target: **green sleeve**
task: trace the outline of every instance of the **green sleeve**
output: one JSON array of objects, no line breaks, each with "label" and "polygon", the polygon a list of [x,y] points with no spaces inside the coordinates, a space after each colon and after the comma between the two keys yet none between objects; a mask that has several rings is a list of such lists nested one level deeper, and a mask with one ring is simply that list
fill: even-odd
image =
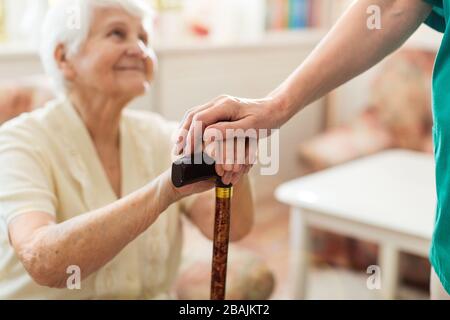
[{"label": "green sleeve", "polygon": [[426,24],[432,28],[440,32],[445,32],[446,26],[443,4],[442,0],[422,0],[432,5],[433,7],[432,11],[425,21]]}]

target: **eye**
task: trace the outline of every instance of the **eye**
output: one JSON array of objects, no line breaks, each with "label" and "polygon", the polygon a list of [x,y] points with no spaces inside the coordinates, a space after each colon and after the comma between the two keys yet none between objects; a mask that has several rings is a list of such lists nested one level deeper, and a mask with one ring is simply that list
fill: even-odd
[{"label": "eye", "polygon": [[139,38],[146,46],[148,43],[148,36],[145,34],[141,34],[140,36],[139,34]]},{"label": "eye", "polygon": [[113,37],[121,39],[125,39],[126,37],[126,32],[120,29],[113,29],[108,35],[109,37]]}]

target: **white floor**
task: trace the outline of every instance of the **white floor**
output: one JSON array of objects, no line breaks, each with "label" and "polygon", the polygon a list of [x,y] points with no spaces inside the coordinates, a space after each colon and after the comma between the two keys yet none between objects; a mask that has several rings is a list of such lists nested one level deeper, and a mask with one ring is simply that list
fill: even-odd
[{"label": "white floor", "polygon": [[[378,290],[369,290],[366,285],[367,275],[365,274],[337,268],[330,268],[324,269],[314,268],[310,270],[309,279],[307,299],[312,300],[375,300],[380,299]],[[419,290],[406,287],[401,287],[398,299],[418,299],[420,300],[429,298],[427,293]],[[289,292],[283,292],[276,298],[283,299],[289,299]]]}]

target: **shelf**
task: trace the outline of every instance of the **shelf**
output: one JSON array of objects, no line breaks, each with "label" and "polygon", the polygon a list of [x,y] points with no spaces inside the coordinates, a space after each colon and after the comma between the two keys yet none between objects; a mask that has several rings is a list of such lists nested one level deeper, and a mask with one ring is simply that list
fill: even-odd
[{"label": "shelf", "polygon": [[36,57],[38,56],[38,52],[37,48],[34,47],[25,43],[13,42],[7,42],[5,43],[0,43],[0,58],[3,59],[18,59],[26,57]]},{"label": "shelf", "polygon": [[[261,49],[291,46],[315,46],[326,34],[326,30],[314,29],[298,29],[300,30],[278,31],[273,31],[269,32],[264,36],[261,39],[229,43],[215,43],[209,40],[203,39],[191,39],[183,41],[162,43],[155,45],[156,54],[169,54],[192,53],[205,51],[230,50]],[[34,47],[25,43],[0,43],[0,59],[10,59],[33,58],[38,56],[38,50]]]},{"label": "shelf", "polygon": [[230,42],[214,42],[210,40],[206,40],[201,39],[181,41],[177,43],[159,43],[156,47],[156,53],[177,53],[190,53],[204,51],[219,51],[257,49],[264,49],[291,46],[315,46],[326,34],[326,30],[316,29],[298,29],[300,30],[278,31],[272,31],[265,34],[262,38],[253,40]]}]

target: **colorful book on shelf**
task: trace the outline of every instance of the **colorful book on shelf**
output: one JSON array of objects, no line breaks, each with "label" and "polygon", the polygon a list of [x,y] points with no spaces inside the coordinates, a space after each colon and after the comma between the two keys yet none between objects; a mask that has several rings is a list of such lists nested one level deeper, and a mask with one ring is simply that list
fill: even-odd
[{"label": "colorful book on shelf", "polygon": [[5,9],[5,5],[3,0],[0,0],[0,42],[6,40],[6,22]]},{"label": "colorful book on shelf", "polygon": [[297,29],[309,27],[314,28],[319,28],[327,25],[331,14],[329,11],[332,6],[333,2],[338,0],[267,0],[267,30],[293,29]]},{"label": "colorful book on shelf", "polygon": [[272,30],[277,30],[286,29],[288,26],[288,0],[267,0],[267,29]]},{"label": "colorful book on shelf", "polygon": [[319,0],[311,0],[309,1],[308,12],[308,22],[307,22],[309,27],[316,28],[321,27],[323,24],[322,13],[323,7],[324,9],[323,1]]},{"label": "colorful book on shelf", "polygon": [[290,29],[295,29],[304,28],[308,26],[308,21],[309,9],[310,1],[306,0],[289,0],[288,4],[289,20],[288,24]]}]

